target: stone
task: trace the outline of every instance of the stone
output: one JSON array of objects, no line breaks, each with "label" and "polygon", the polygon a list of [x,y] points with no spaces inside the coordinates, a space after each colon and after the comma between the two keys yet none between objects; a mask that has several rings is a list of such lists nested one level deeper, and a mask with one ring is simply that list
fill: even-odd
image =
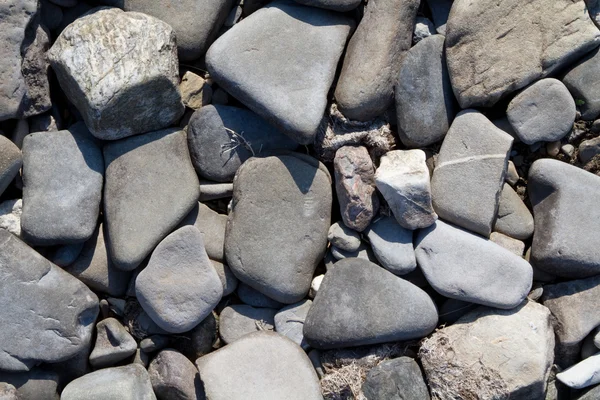
[{"label": "stone", "polygon": [[196,362],[208,398],[212,400],[237,400],[257,398],[268,400],[284,399],[289,400],[321,400],[322,396],[318,377],[308,357],[300,347],[288,339],[276,333],[264,332],[256,332],[199,359]]},{"label": "stone", "polygon": [[304,336],[309,345],[318,349],[325,349],[383,343],[421,338],[431,333],[437,324],[438,318],[436,307],[430,297],[423,291],[412,284],[369,261],[349,258],[337,262],[334,268],[327,272],[305,320],[304,327]]},{"label": "stone", "polygon": [[184,111],[179,88],[177,49],[174,32],[169,25],[153,17],[144,14],[131,12],[127,13],[117,8],[104,8],[78,18],[61,33],[48,53],[48,58],[62,88],[68,98],[78,109],[91,133],[99,139],[114,140],[165,128],[179,120]]},{"label": "stone", "polygon": [[172,349],[164,349],[151,362],[148,369],[148,373],[154,392],[160,400],[195,400],[204,399],[204,392],[196,366],[182,354]]},{"label": "stone", "polygon": [[193,164],[199,176],[218,182],[231,182],[240,165],[252,156],[259,156],[277,149],[293,150],[299,145],[250,110],[216,104],[205,107],[193,113],[188,126],[188,144]]},{"label": "stone", "polygon": [[212,87],[200,76],[190,71],[186,71],[181,80],[180,86],[179,86],[182,98],[182,101],[185,106],[194,110],[200,109],[210,103],[212,95]]},{"label": "stone", "polygon": [[354,9],[361,4],[361,0],[294,0],[298,3],[303,4],[309,6],[323,8],[343,12],[349,11]]},{"label": "stone", "polygon": [[214,350],[212,345],[218,343],[217,324],[214,312],[209,315],[209,316],[191,331],[182,335],[172,336],[170,338],[170,345],[175,348],[191,360],[194,361],[198,358]]},{"label": "stone", "polygon": [[600,394],[600,385],[597,385],[592,388],[584,393],[582,396],[577,398],[577,400],[595,400],[599,398]]},{"label": "stone", "polygon": [[551,315],[547,308],[534,302],[525,302],[515,310],[501,310],[484,307],[480,307],[459,319],[457,323],[437,331],[423,342],[419,354],[433,399],[449,400],[460,394],[482,399],[543,399],[546,389],[546,385],[553,362],[554,335],[551,320]]},{"label": "stone", "polygon": [[218,275],[223,285],[223,297],[224,297],[232,293],[237,289],[238,285],[238,281],[237,279],[231,270],[227,265],[217,261],[211,260],[212,264]]},{"label": "stone", "polygon": [[597,222],[600,218],[600,210],[597,206],[597,200],[600,195],[600,177],[588,172],[560,161],[549,159],[541,159],[533,163],[529,171],[528,184],[529,198],[533,207],[535,227],[532,245],[531,262],[533,266],[553,275],[572,279],[592,276],[600,273],[600,254],[598,250],[600,243],[600,237],[597,233]]},{"label": "stone", "polygon": [[[83,249],[85,242],[79,243],[64,245],[58,247],[52,252],[46,256],[49,260],[58,266],[64,269],[70,265],[74,263],[79,256]],[[92,238],[95,236],[93,234]]]},{"label": "stone", "polygon": [[417,266],[413,244],[413,231],[406,229],[399,225],[393,217],[379,216],[371,225],[366,233],[375,257],[384,268],[396,275],[403,275],[414,270]]},{"label": "stone", "polygon": [[244,303],[251,306],[255,307],[259,307],[279,309],[284,305],[270,298],[249,286],[243,283],[240,283],[237,288],[237,295],[240,300]]},{"label": "stone", "polygon": [[362,386],[362,390],[365,396],[369,400],[387,400],[395,398],[405,400],[429,400],[430,398],[427,387],[423,379],[423,375],[418,364],[412,358],[406,357],[400,357],[390,360],[385,360],[373,368],[369,371]]},{"label": "stone", "polygon": [[519,240],[498,232],[492,232],[490,236],[490,241],[495,243],[504,248],[508,250],[514,254],[520,257],[524,256],[525,248],[525,244],[523,241]]},{"label": "stone", "polygon": [[98,298],[82,283],[45,259],[15,236],[5,230],[0,229],[0,275],[4,277],[1,282],[0,299],[0,319],[3,323],[0,333],[0,369],[7,371],[26,371],[41,362],[57,362],[69,359],[89,343],[95,320],[98,314]]},{"label": "stone", "polygon": [[361,244],[361,238],[359,233],[347,227],[343,222],[339,221],[331,225],[328,232],[328,240],[332,246],[336,247],[339,249],[351,252],[358,250]]},{"label": "stone", "polygon": [[503,233],[515,239],[525,240],[531,237],[534,231],[534,221],[533,216],[527,207],[516,192],[508,183],[504,183],[499,200],[497,219],[494,225],[494,230],[498,232]]},{"label": "stone", "polygon": [[574,146],[570,144],[566,144],[561,147],[561,152],[569,157],[572,157],[575,152],[575,148]]},{"label": "stone", "polygon": [[185,132],[174,129],[167,129],[108,143],[104,145],[105,171],[104,202],[104,216],[107,229],[109,247],[113,261],[118,268],[125,270],[134,270],[163,238],[167,236],[193,208],[197,203],[199,192],[198,178],[192,166],[186,142]]},{"label": "stone", "polygon": [[327,243],[327,234],[330,226],[332,199],[331,178],[326,168],[312,157],[296,153],[285,155],[250,159],[241,166],[234,181],[234,194],[226,231],[225,252],[228,264],[238,279],[271,298],[285,304],[291,304],[302,300],[308,292],[315,269],[325,254]]},{"label": "stone", "polygon": [[20,149],[10,140],[4,136],[0,135],[0,196],[18,175],[22,165],[22,155]]},{"label": "stone", "polygon": [[367,228],[372,219],[376,215],[379,208],[379,201],[375,187],[375,168],[367,149],[362,146],[344,146],[336,151],[334,160],[335,186],[344,225],[359,232]]},{"label": "stone", "polygon": [[508,183],[512,186],[516,185],[520,178],[519,174],[513,161],[509,160],[508,163],[506,175],[505,180]]},{"label": "stone", "polygon": [[224,183],[212,182],[204,180],[200,180],[200,201],[208,201],[215,200],[232,197],[233,193],[233,183]]},{"label": "stone", "polygon": [[167,347],[169,343],[169,337],[162,335],[152,335],[141,340],[140,345],[140,349],[146,353],[152,353],[163,349]]},{"label": "stone", "polygon": [[582,389],[600,383],[600,352],[587,358],[573,366],[557,374],[556,377],[559,381],[572,388],[577,389]]},{"label": "stone", "polygon": [[474,4],[469,0],[455,0],[447,23],[446,44],[447,63],[455,94],[462,108],[485,106],[492,106],[504,96],[556,71],[568,65],[600,44],[600,32],[589,17],[584,1],[558,0],[549,8],[546,0],[537,0],[526,2],[515,0],[504,1],[499,4],[491,1],[482,1]]},{"label": "stone", "polygon": [[149,376],[145,368],[138,364],[131,364],[126,366],[109,368],[102,369],[85,375],[73,381],[66,386],[61,394],[61,400],[79,400],[83,399],[92,400],[157,400],[153,392]]},{"label": "stone", "polygon": [[97,335],[94,347],[89,357],[90,364],[96,369],[108,367],[112,366],[126,359],[134,354],[137,348],[137,344],[134,338],[130,335],[122,324],[114,318],[106,318],[98,323],[96,326]]},{"label": "stone", "polygon": [[[221,87],[249,108],[300,144],[312,144],[324,114],[327,103],[327,94],[333,81],[338,62],[353,24],[349,18],[329,11],[304,6],[287,1],[277,1],[269,4],[238,23],[215,41],[206,54],[206,65],[211,76]],[[286,57],[280,57],[282,48],[286,48]]]},{"label": "stone", "polygon": [[456,103],[446,65],[444,53],[444,35],[434,35],[421,41],[407,52],[401,63],[395,86],[395,103],[399,136],[403,144],[408,147],[425,147],[441,140],[446,134],[456,113]]},{"label": "stone", "polygon": [[193,225],[201,232],[204,243],[205,249],[210,259],[215,261],[224,262],[224,245],[227,220],[227,215],[221,214],[213,210],[203,203],[198,203],[182,222],[179,226],[184,226]]},{"label": "stone", "polygon": [[308,295],[312,300],[316,296],[316,292],[317,293],[324,278],[324,273],[323,275],[319,275],[314,278],[311,283],[311,287]]},{"label": "stone", "polygon": [[303,300],[301,302],[284,307],[275,314],[274,320],[275,330],[279,333],[285,336],[300,346],[306,351],[310,347],[304,338],[303,332],[304,322],[312,304],[312,300]]},{"label": "stone", "polygon": [[384,0],[368,3],[365,8],[364,14],[356,30],[349,41],[339,78],[334,95],[340,112],[347,118],[353,120],[368,121],[383,114],[393,102],[394,86],[403,56],[411,47],[415,20],[419,6],[420,0]]},{"label": "stone", "polygon": [[[596,94],[600,88],[595,77],[600,66],[600,62],[599,49],[595,49],[580,60],[569,67],[562,80],[563,83],[567,88],[575,100],[578,109],[581,113],[581,118],[588,121],[592,121],[600,115],[600,99],[597,98]],[[600,2],[592,0],[597,2],[600,7]]]},{"label": "stone", "polygon": [[581,143],[579,147],[579,158],[582,163],[586,163],[590,161],[595,157],[600,154],[600,136],[592,139],[586,140]]},{"label": "stone", "polygon": [[221,299],[223,291],[223,285],[204,248],[204,243],[200,231],[192,226],[185,226],[172,233],[162,240],[154,250],[146,267],[139,274],[136,279],[136,296],[142,307],[159,327],[171,333],[181,333],[191,330],[209,315]]},{"label": "stone", "polygon": [[339,249],[334,246],[330,246],[331,255],[337,260],[341,260],[347,258],[359,258],[371,261],[371,262],[376,263],[377,259],[373,253],[369,245],[365,243],[362,243],[356,251],[350,252]]},{"label": "stone", "polygon": [[525,144],[533,144],[539,142],[551,142],[560,140],[570,132],[576,117],[576,105],[570,93],[563,83],[553,78],[544,78],[529,86],[512,99],[507,108],[507,117],[518,138]]},{"label": "stone", "polygon": [[0,203],[0,229],[4,229],[18,237],[20,237],[21,233],[21,229],[22,201],[21,199],[16,199],[14,200],[6,200]]},{"label": "stone", "polygon": [[527,261],[487,239],[438,220],[435,225],[418,232],[415,241],[415,251],[417,262],[431,286],[439,293],[446,297],[503,309],[512,309],[518,306],[527,296],[532,286],[533,270]]},{"label": "stone", "polygon": [[438,156],[431,182],[433,206],[440,218],[487,237],[491,233],[506,172],[508,158],[513,139],[510,135],[497,128],[482,114],[474,110],[463,110],[454,120],[445,138]]},{"label": "stone", "polygon": [[415,26],[413,32],[413,39],[412,37],[413,44],[416,44],[424,39],[433,35],[437,32],[432,21],[425,17],[417,16],[415,22]]},{"label": "stone", "polygon": [[12,385],[8,383],[4,382],[0,382],[0,399],[3,400],[18,400],[16,388]]},{"label": "stone", "polygon": [[258,331],[273,330],[275,325],[274,318],[278,310],[269,308],[256,308],[248,305],[239,304],[229,306],[223,309],[219,317],[219,334],[222,341],[227,344],[235,342],[247,334]]},{"label": "stone", "polygon": [[380,160],[380,165],[377,169],[375,180],[378,189],[386,200],[398,223],[404,228],[412,230],[428,227],[437,220],[437,215],[432,206],[432,198],[429,171],[426,164],[426,154],[421,150],[394,150],[385,154]]},{"label": "stone", "polygon": [[59,400],[60,397],[58,393],[60,377],[56,372],[39,368],[35,368],[29,371],[17,373],[6,373],[0,372],[0,381],[11,386],[15,389],[14,393],[15,397],[4,397],[0,385],[0,399],[5,400]]},{"label": "stone", "polygon": [[444,35],[446,34],[446,25],[450,12],[452,5],[454,0],[427,0],[426,2],[430,9],[433,21],[437,31],[437,33]]}]

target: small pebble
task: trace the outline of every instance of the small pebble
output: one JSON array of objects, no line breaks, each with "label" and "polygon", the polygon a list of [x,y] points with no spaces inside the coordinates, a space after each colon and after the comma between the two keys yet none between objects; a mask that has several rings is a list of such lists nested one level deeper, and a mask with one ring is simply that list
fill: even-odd
[{"label": "small pebble", "polygon": [[553,141],[555,142],[550,142],[546,144],[546,151],[548,155],[552,157],[556,157],[559,154],[561,146],[561,142],[559,141]]}]

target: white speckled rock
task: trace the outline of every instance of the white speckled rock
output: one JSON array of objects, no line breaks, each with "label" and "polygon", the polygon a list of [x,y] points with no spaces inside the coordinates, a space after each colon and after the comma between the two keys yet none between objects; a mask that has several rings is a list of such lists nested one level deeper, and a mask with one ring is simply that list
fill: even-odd
[{"label": "white speckled rock", "polygon": [[16,200],[7,200],[0,203],[0,229],[4,229],[17,236],[20,236],[21,232],[21,225],[20,225],[22,210],[22,202],[21,198]]}]

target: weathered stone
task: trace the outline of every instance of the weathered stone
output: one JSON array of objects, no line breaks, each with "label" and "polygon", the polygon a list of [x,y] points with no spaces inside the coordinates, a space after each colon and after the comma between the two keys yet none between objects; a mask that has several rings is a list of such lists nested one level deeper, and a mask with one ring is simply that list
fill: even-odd
[{"label": "weathered stone", "polygon": [[427,387],[423,379],[423,375],[418,364],[412,358],[406,357],[400,357],[395,359],[383,361],[369,371],[365,380],[362,386],[362,390],[365,396],[369,400],[387,400],[391,399],[414,400],[429,400],[430,398]]},{"label": "weathered stone", "polygon": [[212,95],[212,87],[201,77],[189,71],[186,71],[181,80],[180,86],[179,86],[182,98],[182,101],[185,106],[195,110],[202,108],[210,103]]},{"label": "weathered stone", "polygon": [[415,20],[415,26],[413,31],[413,35],[412,42],[413,40],[413,45],[418,43],[424,39],[433,35],[437,32],[433,23],[430,19],[421,16],[417,16]]},{"label": "weathered stone", "polygon": [[349,228],[342,222],[337,222],[332,224],[328,232],[328,239],[331,245],[343,250],[352,252],[358,250],[361,244],[361,238],[359,233]]},{"label": "weathered stone", "polygon": [[[596,49],[574,64],[565,74],[562,81],[569,91],[575,100],[578,109],[581,113],[581,118],[585,120],[591,121],[597,118],[600,114],[600,100],[596,94],[600,90],[600,86],[596,77],[600,68],[600,56],[598,55],[600,50]],[[596,0],[590,0],[597,3],[600,12],[600,1]]]},{"label": "weathered stone", "polygon": [[0,203],[0,229],[4,229],[18,237],[20,237],[21,233],[21,228],[22,202],[21,198],[16,200],[7,200]]},{"label": "weathered stone", "polygon": [[294,0],[298,3],[310,6],[328,9],[336,11],[344,12],[349,11],[355,8],[361,4],[361,0]]},{"label": "weathered stone", "polygon": [[304,338],[303,329],[305,319],[312,304],[312,300],[304,300],[301,302],[285,307],[278,311],[274,318],[275,330],[279,333],[285,336],[306,350],[310,347]]},{"label": "weathered stone", "polygon": [[238,304],[224,308],[219,317],[219,334],[222,341],[226,343],[231,343],[250,333],[267,330],[274,331],[274,318],[278,310],[269,308],[256,308],[248,305]]},{"label": "weathered stone", "polygon": [[10,140],[4,136],[0,135],[0,195],[2,194],[19,173],[22,165],[22,154],[18,147]]},{"label": "weathered stone", "polygon": [[391,217],[381,216],[372,223],[366,233],[374,254],[383,267],[396,275],[403,275],[414,270],[417,266],[413,245],[413,231],[406,229],[399,225],[395,219]]},{"label": "weathered stone", "polygon": [[16,388],[11,384],[4,382],[0,382],[0,399],[3,400],[18,400]]},{"label": "weathered stone", "polygon": [[334,246],[330,246],[330,252],[334,259],[341,260],[347,258],[359,258],[367,260],[377,264],[377,259],[373,253],[371,248],[367,243],[362,243],[357,250],[352,252],[347,251],[337,248]]},{"label": "weathered stone", "polygon": [[204,243],[205,249],[210,259],[222,262],[224,261],[224,245],[227,220],[227,215],[217,213],[206,205],[202,203],[198,203],[193,209],[185,218],[179,226],[193,225],[201,232]]},{"label": "weathered stone", "polygon": [[516,239],[526,240],[534,233],[534,222],[532,214],[516,192],[508,183],[504,183],[499,201],[497,219],[494,225],[494,230],[505,234]]},{"label": "weathered stone", "polygon": [[148,368],[148,372],[154,392],[160,400],[200,400],[204,399],[204,392],[196,366],[182,354],[172,349],[167,349],[162,351],[153,359]]},{"label": "weathered stone", "polygon": [[97,335],[94,347],[89,357],[90,364],[96,369],[101,368],[110,367],[131,356],[136,352],[137,346],[135,339],[131,336],[120,322],[114,318],[108,318],[99,322],[96,326]]},{"label": "weathered stone", "polygon": [[35,368],[29,371],[18,373],[4,373],[0,372],[0,381],[15,388],[15,397],[4,397],[0,387],[0,400],[59,400],[60,397],[58,393],[60,376],[55,372],[39,368]]}]

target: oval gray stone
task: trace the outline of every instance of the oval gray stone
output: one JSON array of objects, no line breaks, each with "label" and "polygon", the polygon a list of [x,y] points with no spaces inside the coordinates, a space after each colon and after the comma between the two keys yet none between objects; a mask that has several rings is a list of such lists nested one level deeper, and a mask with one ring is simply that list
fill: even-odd
[{"label": "oval gray stone", "polygon": [[399,225],[393,217],[379,216],[371,225],[367,231],[367,236],[374,254],[383,267],[396,275],[404,275],[414,270],[417,266],[413,244],[413,231],[406,229]]},{"label": "oval gray stone", "polygon": [[181,226],[193,225],[201,232],[204,243],[205,249],[210,259],[222,262],[224,261],[224,245],[227,220],[227,215],[221,214],[213,210],[203,203],[198,202],[196,207],[187,215],[180,225]]},{"label": "oval gray stone", "polygon": [[365,396],[369,400],[389,400],[394,398],[404,400],[430,400],[429,393],[419,366],[412,358],[406,357],[400,357],[391,360],[387,360],[382,362],[370,370],[362,386],[362,390]]}]

